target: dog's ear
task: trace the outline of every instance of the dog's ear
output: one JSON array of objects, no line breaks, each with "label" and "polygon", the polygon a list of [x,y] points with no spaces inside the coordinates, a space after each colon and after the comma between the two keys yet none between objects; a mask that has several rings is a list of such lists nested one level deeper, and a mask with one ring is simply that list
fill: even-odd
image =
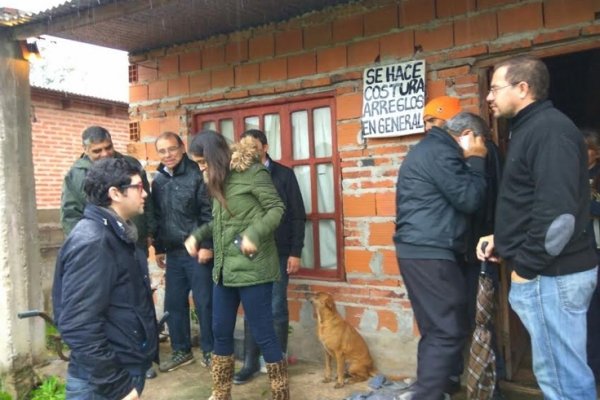
[{"label": "dog's ear", "polygon": [[326,301],[325,299],[325,304],[326,308],[331,309],[329,310],[334,310],[335,308],[335,304],[333,299],[331,296],[327,296]]}]

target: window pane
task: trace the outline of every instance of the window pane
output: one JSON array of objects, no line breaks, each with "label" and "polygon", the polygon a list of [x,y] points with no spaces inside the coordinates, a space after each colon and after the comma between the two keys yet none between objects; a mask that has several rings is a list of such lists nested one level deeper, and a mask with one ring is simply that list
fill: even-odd
[{"label": "window pane", "polygon": [[320,258],[321,268],[326,269],[336,269],[337,265],[336,233],[335,220],[321,220],[319,223],[319,234]]},{"label": "window pane", "polygon": [[293,151],[293,159],[297,160],[310,158],[309,157],[308,119],[308,115],[307,111],[298,111],[291,114],[292,131]]},{"label": "window pane", "polygon": [[329,106],[313,110],[313,117],[314,140],[315,152],[315,157],[331,157],[332,153],[332,143],[331,120],[331,114]]},{"label": "window pane", "polygon": [[203,121],[202,128],[204,130],[211,130],[216,131],[216,125],[215,121],[205,121],[204,123]]},{"label": "window pane", "polygon": [[314,245],[313,230],[313,226],[311,221],[307,221],[305,224],[305,233],[304,246],[301,255],[301,259],[302,267],[312,269],[314,269]]},{"label": "window pane", "polygon": [[254,129],[260,129],[259,122],[259,118],[258,116],[254,116],[252,117],[245,117],[244,122],[245,130]]},{"label": "window pane", "polygon": [[311,213],[312,211],[311,195],[312,195],[310,175],[310,166],[295,166],[293,169],[297,179],[301,192],[306,213]]},{"label": "window pane", "polygon": [[277,114],[269,114],[264,116],[264,131],[267,137],[267,141],[269,146],[269,154],[273,160],[281,160],[281,139],[280,120],[280,116]]},{"label": "window pane", "polygon": [[318,211],[322,213],[335,212],[334,192],[333,175],[333,168],[332,164],[319,164],[316,166],[317,172],[317,189]]},{"label": "window pane", "polygon": [[223,136],[231,143],[235,142],[234,125],[233,120],[231,119],[225,119],[220,121],[220,131]]}]

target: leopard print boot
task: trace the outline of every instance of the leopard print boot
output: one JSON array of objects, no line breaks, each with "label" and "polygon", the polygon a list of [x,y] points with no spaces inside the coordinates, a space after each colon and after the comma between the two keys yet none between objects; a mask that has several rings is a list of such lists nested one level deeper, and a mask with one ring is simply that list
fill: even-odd
[{"label": "leopard print boot", "polygon": [[221,356],[213,354],[211,362],[211,374],[213,382],[213,389],[212,394],[209,400],[231,400],[231,391],[234,372],[234,355],[226,356]]},{"label": "leopard print boot", "polygon": [[266,366],[271,386],[272,398],[274,400],[290,400],[289,385],[287,367],[287,360],[283,359],[283,360],[277,363],[267,363]]}]

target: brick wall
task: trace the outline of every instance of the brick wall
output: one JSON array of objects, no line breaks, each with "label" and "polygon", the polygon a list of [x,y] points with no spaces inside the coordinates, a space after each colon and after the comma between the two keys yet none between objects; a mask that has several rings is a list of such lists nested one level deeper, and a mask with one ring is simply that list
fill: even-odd
[{"label": "brick wall", "polygon": [[[335,95],[338,151],[341,162],[341,180],[343,200],[345,283],[294,279],[290,287],[290,312],[298,333],[293,335],[292,344],[314,340],[312,311],[305,299],[305,292],[323,290],[334,292],[340,311],[366,336],[380,369],[399,373],[414,364],[415,330],[409,303],[399,274],[391,239],[394,226],[394,185],[398,167],[410,146],[420,139],[419,135],[390,139],[360,140],[360,119],[362,107],[362,70],[378,61],[383,64],[407,61],[415,57],[427,61],[427,98],[446,94],[460,97],[464,110],[487,114],[484,97],[487,69],[501,57],[522,53],[547,55],[599,46],[600,24],[594,19],[600,8],[599,0],[405,0],[399,1],[373,0],[332,8],[284,22],[270,24],[249,30],[131,56],[129,61],[138,65],[140,81],[130,87],[131,119],[140,122],[142,142],[130,148],[139,159],[150,155],[156,134],[168,129],[186,135],[192,128],[192,115],[215,107],[253,102],[267,102],[282,96],[308,95],[326,91]],[[403,346],[410,351],[389,352],[390,346]]]},{"label": "brick wall", "polygon": [[84,129],[91,125],[99,125],[108,129],[112,136],[117,151],[126,152],[129,136],[129,124],[127,108],[127,104],[80,96],[33,87],[32,92],[32,145],[36,190],[37,209],[58,209],[60,205],[61,188],[64,175],[82,152],[81,134]]}]

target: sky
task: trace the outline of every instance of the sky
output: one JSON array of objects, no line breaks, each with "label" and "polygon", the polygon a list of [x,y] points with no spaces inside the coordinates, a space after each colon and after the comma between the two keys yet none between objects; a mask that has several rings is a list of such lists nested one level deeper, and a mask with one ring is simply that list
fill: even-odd
[{"label": "sky", "polygon": [[[48,36],[37,38],[31,38],[37,41],[42,59],[31,63],[30,81],[32,85],[39,86],[91,96],[127,102],[128,98],[128,60],[126,52]],[[0,0],[0,7],[7,7],[35,13],[46,10],[66,2],[66,0]]]}]

